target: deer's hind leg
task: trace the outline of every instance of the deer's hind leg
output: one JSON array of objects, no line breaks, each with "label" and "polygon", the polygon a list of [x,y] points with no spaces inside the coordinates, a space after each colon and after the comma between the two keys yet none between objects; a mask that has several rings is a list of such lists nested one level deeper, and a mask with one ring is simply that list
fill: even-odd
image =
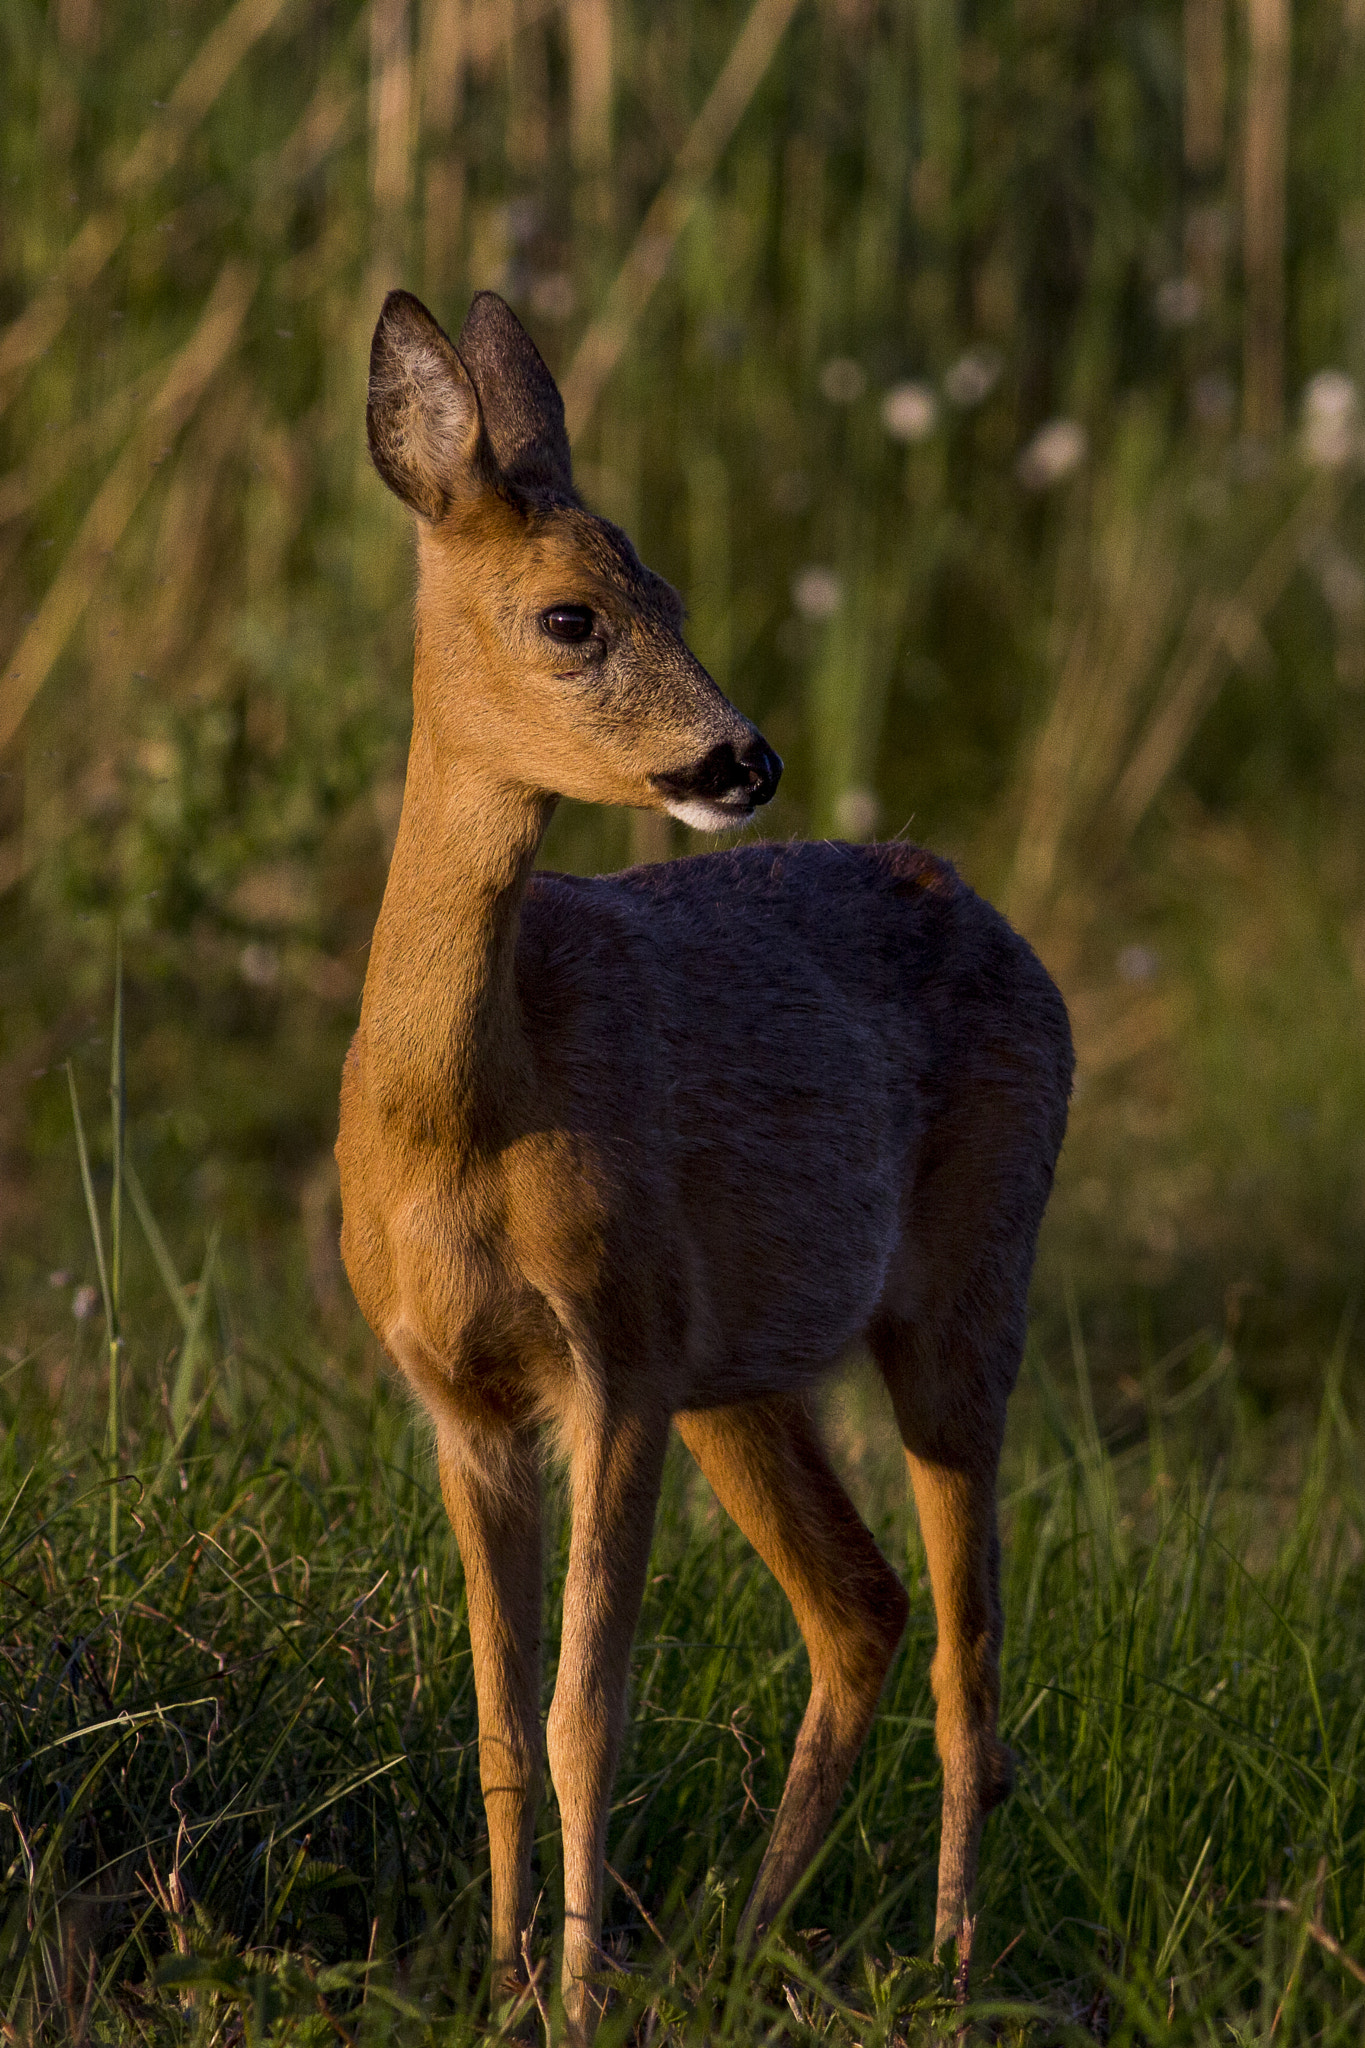
[{"label": "deer's hind leg", "polygon": [[937,1643],[930,1674],[936,1703],[936,1738],[945,1776],[934,1948],[957,1943],[960,1978],[965,1983],[972,1929],[970,1903],[985,1815],[1011,1791],[1014,1761],[997,1734],[1003,1625],[996,1491],[1007,1395],[1015,1377],[1022,1341],[1022,1307],[992,1330],[981,1328],[979,1300],[972,1311],[937,1327],[882,1320],[868,1335],[890,1392],[906,1456],[928,1568],[937,1624]]},{"label": "deer's hind leg", "polygon": [[719,1500],[777,1577],[792,1606],[810,1657],[811,1689],[771,1837],[745,1915],[746,1928],[762,1927],[776,1915],[823,1838],[872,1718],[909,1609],[905,1592],[848,1498],[802,1402],[780,1395],[748,1404],[675,1415],[678,1430]]},{"label": "deer's hind leg", "polygon": [[965,1984],[972,1935],[971,1898],[984,1817],[1011,1790],[1014,1760],[998,1736],[1002,1613],[996,1489],[1008,1398],[1018,1374],[1025,1338],[1027,1297],[1037,1239],[1065,1117],[1070,1052],[1068,1040],[1057,1051],[1055,1089],[1042,1068],[1031,1075],[1017,1047],[978,1046],[978,1067],[963,1079],[957,1103],[928,1127],[906,1203],[901,1247],[867,1338],[890,1393],[906,1455],[926,1554],[938,1626],[932,1674],[944,1790],[934,1951],[957,1942],[960,1983]]}]

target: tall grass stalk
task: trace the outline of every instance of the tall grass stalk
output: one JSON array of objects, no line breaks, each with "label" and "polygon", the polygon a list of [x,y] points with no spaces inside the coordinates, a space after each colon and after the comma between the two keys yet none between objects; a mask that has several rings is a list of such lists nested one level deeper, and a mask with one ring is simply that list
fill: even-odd
[{"label": "tall grass stalk", "polygon": [[66,1067],[83,1191],[101,1291],[107,1346],[107,1395],[104,1434],[104,1449],[108,1487],[108,1554],[111,1582],[119,1553],[119,1495],[122,1476],[120,1410],[123,1341],[122,1314],[123,1244],[122,1213],[126,1116],[122,941],[120,933],[115,942],[114,1000],[109,1079],[111,1183],[109,1202],[109,1250],[106,1254],[89,1152],[71,1061]]},{"label": "tall grass stalk", "polygon": [[119,1499],[121,1475],[120,1391],[123,1341],[122,1294],[123,1258],[123,1195],[126,1116],[126,1083],[124,1030],[124,995],[122,935],[117,933],[115,947],[114,1000],[109,1083],[111,1150],[108,1363],[108,1396],[106,1430],[106,1448],[110,1485],[109,1516],[109,1553],[111,1574],[116,1568],[119,1546]]},{"label": "tall grass stalk", "polygon": [[1245,274],[1244,347],[1244,418],[1248,435],[1268,441],[1278,434],[1283,422],[1286,296],[1287,165],[1290,97],[1291,11],[1289,0],[1247,0],[1248,64],[1246,90],[1243,184],[1243,257]]}]

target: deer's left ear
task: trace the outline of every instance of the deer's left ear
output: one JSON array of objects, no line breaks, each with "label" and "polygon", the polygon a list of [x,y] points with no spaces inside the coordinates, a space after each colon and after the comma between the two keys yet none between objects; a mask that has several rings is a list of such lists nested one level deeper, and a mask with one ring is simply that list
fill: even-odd
[{"label": "deer's left ear", "polygon": [[420,301],[406,292],[390,292],[384,303],[371,348],[367,417],[368,443],[377,469],[391,489],[418,514],[431,521],[439,520],[455,499],[479,487],[488,463],[482,440],[478,399],[472,382],[451,341]]},{"label": "deer's left ear", "polygon": [[500,295],[485,290],[474,297],[455,347],[478,393],[486,438],[500,470],[510,483],[573,494],[571,459],[562,400],[555,381],[527,332]]}]

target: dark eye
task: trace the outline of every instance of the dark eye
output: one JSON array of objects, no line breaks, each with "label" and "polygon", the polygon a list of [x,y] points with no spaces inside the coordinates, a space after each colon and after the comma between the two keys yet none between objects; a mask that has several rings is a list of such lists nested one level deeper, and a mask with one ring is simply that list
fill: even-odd
[{"label": "dark eye", "polygon": [[542,615],[542,625],[550,637],[560,642],[578,643],[587,639],[593,631],[594,613],[589,607],[581,605],[565,605],[551,608]]}]

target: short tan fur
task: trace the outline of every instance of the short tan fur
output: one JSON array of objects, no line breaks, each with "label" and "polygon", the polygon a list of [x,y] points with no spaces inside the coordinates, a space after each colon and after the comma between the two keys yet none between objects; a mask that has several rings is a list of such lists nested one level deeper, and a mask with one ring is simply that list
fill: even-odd
[{"label": "short tan fur", "polygon": [[476,297],[456,345],[408,294],[386,300],[372,349],[368,434],[380,474],[418,515],[414,725],[402,816],[341,1096],[342,1253],[362,1312],[433,1417],[443,1492],[465,1569],[491,1860],[494,1976],[515,1985],[532,1905],[530,1852],[542,1774],[540,1445],[548,1427],[569,1461],[573,1517],[560,1660],[545,1742],[562,1821],[566,1912],[562,1985],[569,2038],[586,2043],[599,2018],[599,1935],[608,1810],[665,1449],[671,1424],[790,1598],[810,1655],[811,1693],[747,1922],[770,1922],[826,1832],[903,1629],[908,1601],[835,1476],[811,1420],[811,1394],[852,1345],[867,1344],[891,1391],[927,1553],[939,1635],[932,1671],[945,1782],[936,1943],[970,1942],[970,1898],[984,1813],[1009,1789],[1010,1760],[997,1735],[1000,1609],[995,1487],[1007,1398],[1018,1371],[1034,1246],[1065,1124],[1073,1057],[1063,1002],[1027,945],[941,861],[911,845],[759,844],[589,881],[532,871],[558,797],[662,809],[714,830],[741,821],[773,794],[781,764],[684,646],[678,597],[575,494],[559,393],[527,334],[495,294]]}]

